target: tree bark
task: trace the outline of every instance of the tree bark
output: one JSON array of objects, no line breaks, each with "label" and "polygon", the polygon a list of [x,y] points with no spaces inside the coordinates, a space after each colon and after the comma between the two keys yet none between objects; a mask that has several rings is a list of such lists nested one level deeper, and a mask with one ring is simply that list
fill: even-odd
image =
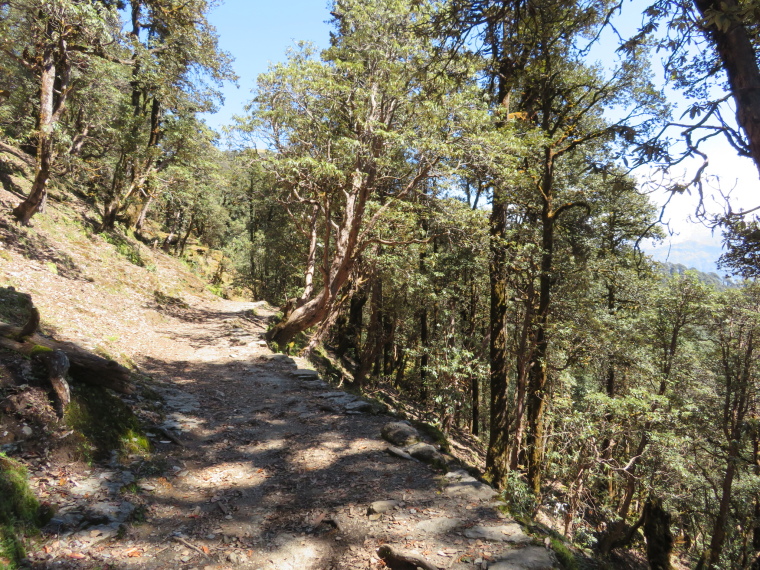
[{"label": "tree bark", "polygon": [[[746,27],[743,23],[734,20],[726,31],[713,24],[705,27],[704,31],[715,47],[722,62],[736,107],[736,115],[737,121],[747,138],[750,155],[760,172],[760,69],[757,61],[757,57]],[[741,10],[737,0],[694,0],[694,4],[704,18],[712,11],[724,13],[733,18],[732,14]]]},{"label": "tree bark", "polygon": [[663,509],[661,498],[649,498],[645,504],[643,516],[644,518],[643,529],[647,545],[647,557],[651,570],[671,570],[672,566],[670,558],[673,545],[673,537],[670,529],[671,515]]},{"label": "tree bark", "polygon": [[508,375],[506,325],[507,303],[506,256],[503,243],[506,230],[506,209],[505,198],[501,190],[494,189],[493,203],[490,219],[490,253],[491,257],[489,265],[490,295],[490,318],[489,322],[490,336],[490,434],[486,460],[486,472],[492,484],[498,488],[504,488],[508,471],[509,437],[508,388]]},{"label": "tree bark", "polygon": [[55,407],[59,417],[63,417],[66,408],[70,402],[70,391],[68,383],[65,378],[70,366],[69,360],[64,352],[60,350],[55,350],[51,352],[42,353],[39,357],[45,363],[48,373],[48,379],[56,396]]},{"label": "tree bark", "polygon": [[55,51],[54,46],[48,46],[43,50],[42,61],[42,69],[40,87],[40,102],[37,149],[37,160],[35,176],[30,192],[26,199],[13,210],[13,215],[21,224],[29,225],[32,217],[38,212],[42,211],[47,197],[47,187],[51,171],[53,160],[54,103],[56,74]]}]

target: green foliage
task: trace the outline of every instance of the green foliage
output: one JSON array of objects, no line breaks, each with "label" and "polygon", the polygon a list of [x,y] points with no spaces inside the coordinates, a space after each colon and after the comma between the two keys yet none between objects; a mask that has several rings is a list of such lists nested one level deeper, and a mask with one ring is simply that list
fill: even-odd
[{"label": "green foliage", "polygon": [[113,449],[122,456],[133,454],[146,455],[151,451],[150,443],[145,435],[138,419],[126,404],[103,388],[91,386],[75,386],[72,392],[72,401],[66,411],[65,418],[67,424],[82,436],[80,451],[84,460],[88,461],[108,459]]},{"label": "green foliage", "polygon": [[0,506],[0,568],[16,569],[18,561],[25,556],[25,539],[36,533],[37,528],[46,524],[51,515],[49,510],[41,506],[29,487],[27,479],[27,471],[22,465],[0,453]]},{"label": "green foliage", "polygon": [[561,567],[565,570],[581,570],[575,555],[565,543],[564,541],[557,537],[552,536],[550,539],[551,548],[554,552]]},{"label": "green foliage", "polygon": [[500,496],[504,502],[509,513],[516,518],[524,520],[530,520],[533,516],[538,506],[536,498],[529,486],[522,475],[515,471],[510,471],[507,477],[505,487]]},{"label": "green foliage", "polygon": [[139,246],[124,236],[114,231],[115,232],[103,233],[102,235],[103,239],[108,243],[115,246],[117,252],[124,257],[131,263],[139,267],[145,267],[146,264],[141,255]]}]

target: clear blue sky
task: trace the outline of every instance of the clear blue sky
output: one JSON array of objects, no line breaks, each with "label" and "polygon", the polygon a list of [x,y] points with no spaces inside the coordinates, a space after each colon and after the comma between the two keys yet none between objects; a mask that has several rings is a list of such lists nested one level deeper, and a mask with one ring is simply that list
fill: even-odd
[{"label": "clear blue sky", "polygon": [[328,47],[330,26],[326,23],[330,18],[328,7],[329,0],[228,0],[210,13],[209,19],[217,29],[221,48],[231,54],[235,59],[233,66],[239,78],[239,87],[229,84],[224,85],[225,104],[218,113],[207,117],[207,122],[211,127],[216,128],[229,124],[233,115],[242,113],[244,107],[252,97],[251,90],[255,87],[257,75],[267,70],[269,63],[283,61],[287,49],[294,46],[297,41],[309,41],[322,48]]}]

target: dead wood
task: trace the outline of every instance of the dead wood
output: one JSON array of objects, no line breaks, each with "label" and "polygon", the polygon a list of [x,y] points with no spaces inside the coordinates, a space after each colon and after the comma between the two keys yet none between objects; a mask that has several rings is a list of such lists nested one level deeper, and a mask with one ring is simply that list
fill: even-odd
[{"label": "dead wood", "polygon": [[111,360],[106,359],[90,353],[73,344],[54,341],[36,334],[29,336],[22,342],[15,341],[22,329],[5,323],[0,323],[0,346],[30,356],[36,352],[35,348],[41,346],[54,351],[58,350],[63,352],[67,357],[70,363],[69,374],[73,380],[84,383],[106,387],[121,393],[128,394],[132,393],[134,389],[129,379],[130,373],[128,369]]},{"label": "dead wood", "polygon": [[439,570],[439,567],[431,563],[419,556],[396,549],[390,545],[384,544],[378,550],[378,556],[383,559],[387,566],[393,570],[415,570],[419,568],[426,570]]},{"label": "dead wood", "polygon": [[63,351],[57,350],[49,352],[42,353],[37,357],[45,363],[48,373],[48,379],[56,395],[56,410],[60,418],[63,417],[64,411],[66,407],[70,402],[70,389],[65,377],[70,365],[66,355]]},{"label": "dead wood", "polygon": [[184,447],[184,443],[168,429],[160,427],[155,428],[162,433],[165,437],[180,447]]}]

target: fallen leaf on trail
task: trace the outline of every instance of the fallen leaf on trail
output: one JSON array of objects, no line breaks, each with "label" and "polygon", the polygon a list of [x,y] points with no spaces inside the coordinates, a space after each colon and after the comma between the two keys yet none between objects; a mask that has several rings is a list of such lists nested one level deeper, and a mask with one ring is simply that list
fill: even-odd
[{"label": "fallen leaf on trail", "polygon": [[85,554],[73,552],[75,553],[70,553],[68,556],[69,558],[74,559],[80,560],[86,558]]},{"label": "fallen leaf on trail", "polygon": [[201,547],[204,553],[205,554],[209,554],[210,550],[207,545],[204,545]]}]

